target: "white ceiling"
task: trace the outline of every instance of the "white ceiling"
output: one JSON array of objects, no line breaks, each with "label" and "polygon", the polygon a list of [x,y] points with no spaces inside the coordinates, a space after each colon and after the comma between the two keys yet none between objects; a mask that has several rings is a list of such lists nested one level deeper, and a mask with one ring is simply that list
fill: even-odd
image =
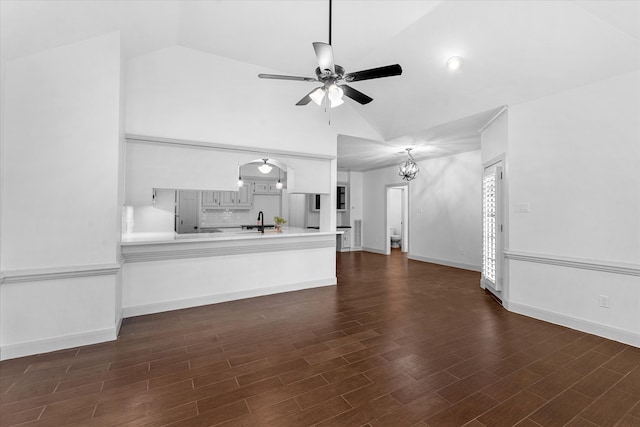
[{"label": "white ceiling", "polygon": [[[373,97],[375,101],[364,106],[347,101],[380,135],[379,142],[343,134],[338,139],[338,165],[340,169],[367,170],[395,163],[406,156],[396,153],[408,146],[415,147],[415,158],[440,156],[480,148],[478,131],[501,106],[517,104],[640,68],[640,1],[593,0],[575,1],[490,1],[476,0],[414,1],[386,0],[370,1],[334,0],[332,41],[336,63],[342,65],[348,72],[396,63],[403,66],[403,76],[351,83],[353,87]],[[328,40],[328,0],[266,1],[169,1],[79,1],[18,1],[0,0],[0,58],[2,62],[72,42],[115,31],[121,31],[125,57],[130,58],[171,46],[180,45],[264,67],[266,72],[312,76],[316,65],[311,42]],[[456,72],[448,71],[443,63],[452,55],[464,56],[464,67]],[[309,82],[276,82],[277,84],[300,85],[300,98],[310,90]],[[319,108],[312,104],[303,108]]]}]

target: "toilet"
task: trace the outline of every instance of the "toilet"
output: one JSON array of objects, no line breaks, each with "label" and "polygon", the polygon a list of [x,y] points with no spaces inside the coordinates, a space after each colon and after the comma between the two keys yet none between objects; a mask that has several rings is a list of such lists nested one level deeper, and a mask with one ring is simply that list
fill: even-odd
[{"label": "toilet", "polygon": [[391,243],[391,248],[400,248],[401,239],[401,235],[400,234],[396,234],[396,229],[394,228],[389,228],[390,239]]}]

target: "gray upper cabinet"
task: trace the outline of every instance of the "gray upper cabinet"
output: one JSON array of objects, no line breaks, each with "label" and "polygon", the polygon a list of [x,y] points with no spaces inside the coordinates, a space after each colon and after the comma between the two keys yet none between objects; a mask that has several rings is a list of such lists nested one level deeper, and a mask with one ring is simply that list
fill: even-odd
[{"label": "gray upper cabinet", "polygon": [[249,209],[252,207],[253,199],[253,194],[250,186],[244,186],[239,188],[236,199],[236,206],[239,208],[245,208]]},{"label": "gray upper cabinet", "polygon": [[254,198],[249,186],[239,188],[239,191],[201,191],[201,207],[204,209],[251,209]]},{"label": "gray upper cabinet", "polygon": [[255,181],[253,184],[253,190],[254,194],[280,194],[281,190],[277,189],[275,182],[259,181]]}]

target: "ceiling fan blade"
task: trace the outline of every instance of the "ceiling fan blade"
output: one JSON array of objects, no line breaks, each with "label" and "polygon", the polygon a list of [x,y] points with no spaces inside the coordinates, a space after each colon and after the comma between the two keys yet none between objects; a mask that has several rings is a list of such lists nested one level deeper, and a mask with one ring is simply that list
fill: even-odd
[{"label": "ceiling fan blade", "polygon": [[350,98],[363,105],[367,104],[374,99],[348,85],[343,84],[339,86],[344,90],[344,95]]},{"label": "ceiling fan blade", "polygon": [[314,42],[313,45],[318,62],[320,70],[322,71],[326,70],[330,70],[332,74],[335,74],[335,69],[333,56],[332,45],[320,42]]},{"label": "ceiling fan blade", "polygon": [[287,80],[302,81],[317,82],[318,80],[313,78],[296,76],[277,75],[275,74],[259,74],[258,77],[261,78],[266,79],[270,79]]},{"label": "ceiling fan blade", "polygon": [[295,104],[298,106],[303,106],[308,105],[311,100],[311,98],[308,93],[307,95],[300,100]]},{"label": "ceiling fan blade", "polygon": [[346,74],[344,77],[345,80],[349,82],[365,80],[400,75],[402,74],[402,68],[398,63],[393,65],[386,66],[350,73]]},{"label": "ceiling fan blade", "polygon": [[303,106],[309,104],[310,101],[312,101],[311,94],[315,92],[317,89],[322,88],[322,86],[318,88],[315,88],[311,91],[304,97],[299,101],[295,104],[298,106]]}]

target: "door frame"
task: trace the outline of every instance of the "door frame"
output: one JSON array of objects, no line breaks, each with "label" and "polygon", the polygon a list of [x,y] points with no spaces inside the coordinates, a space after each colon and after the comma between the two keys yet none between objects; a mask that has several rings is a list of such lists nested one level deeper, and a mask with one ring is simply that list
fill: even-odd
[{"label": "door frame", "polygon": [[[481,277],[480,287],[494,294],[503,301],[503,305],[508,299],[509,294],[508,279],[508,266],[503,253],[508,250],[507,246],[508,242],[508,224],[509,220],[508,201],[508,185],[507,162],[506,155],[503,153],[483,163],[483,176],[490,169],[495,168],[500,171],[500,176],[497,181],[498,201],[497,212],[498,210],[499,221],[501,226],[496,243],[496,272],[497,290],[491,287],[486,285]],[[480,225],[482,231],[482,222]]]},{"label": "door frame", "polygon": [[401,232],[402,238],[401,248],[402,252],[408,253],[411,245],[410,232],[410,217],[409,213],[410,201],[409,193],[410,189],[409,182],[402,182],[404,183],[385,184],[385,206],[384,223],[385,227],[384,234],[386,242],[384,252],[386,255],[390,255],[391,251],[390,235],[389,230],[390,204],[390,191],[395,188],[402,190],[402,228]]}]

